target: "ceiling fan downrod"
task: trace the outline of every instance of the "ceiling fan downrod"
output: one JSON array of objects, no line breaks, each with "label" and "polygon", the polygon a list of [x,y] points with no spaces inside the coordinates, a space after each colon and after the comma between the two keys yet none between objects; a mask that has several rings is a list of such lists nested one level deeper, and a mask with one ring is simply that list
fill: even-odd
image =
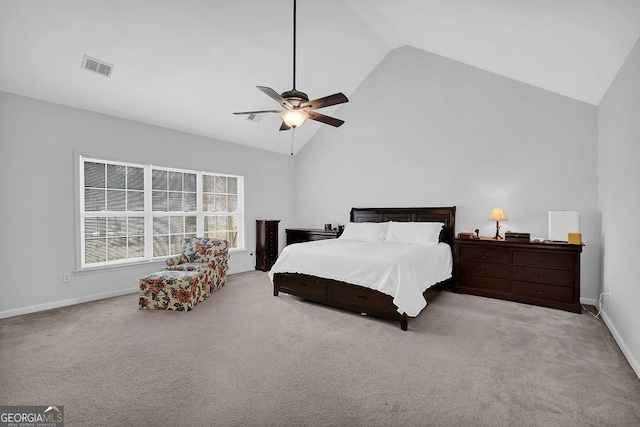
[{"label": "ceiling fan downrod", "polygon": [[293,6],[293,90],[291,91],[296,91],[296,0],[293,0],[294,5]]},{"label": "ceiling fan downrod", "polygon": [[293,105],[297,107],[301,103],[310,101],[307,94],[296,89],[296,73],[297,57],[296,53],[297,49],[297,0],[293,0],[293,76],[293,86],[291,90],[283,92],[281,96],[291,101],[295,100],[297,102]]}]

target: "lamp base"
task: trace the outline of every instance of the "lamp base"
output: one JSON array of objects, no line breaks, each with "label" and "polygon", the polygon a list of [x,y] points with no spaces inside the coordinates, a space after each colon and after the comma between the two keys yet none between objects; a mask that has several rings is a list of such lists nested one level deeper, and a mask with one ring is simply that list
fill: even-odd
[{"label": "lamp base", "polygon": [[496,221],[496,234],[494,238],[493,236],[493,240],[504,240],[504,238],[499,235],[499,230],[500,228],[499,221]]}]

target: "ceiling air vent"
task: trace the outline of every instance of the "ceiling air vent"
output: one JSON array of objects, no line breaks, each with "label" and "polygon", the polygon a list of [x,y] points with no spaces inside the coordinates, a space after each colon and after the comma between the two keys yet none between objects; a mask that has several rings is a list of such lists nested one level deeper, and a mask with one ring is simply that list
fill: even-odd
[{"label": "ceiling air vent", "polygon": [[97,73],[107,77],[110,77],[114,66],[103,61],[98,60],[85,55],[83,59],[82,66],[83,69]]},{"label": "ceiling air vent", "polygon": [[256,123],[259,122],[262,118],[264,116],[252,113],[248,115],[247,119]]}]

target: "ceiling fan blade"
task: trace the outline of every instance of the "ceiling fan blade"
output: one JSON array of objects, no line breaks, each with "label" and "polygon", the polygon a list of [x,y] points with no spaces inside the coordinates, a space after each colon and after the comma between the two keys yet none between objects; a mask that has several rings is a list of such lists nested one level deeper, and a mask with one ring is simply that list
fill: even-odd
[{"label": "ceiling fan blade", "polygon": [[332,95],[302,103],[300,106],[302,108],[308,107],[309,109],[313,110],[330,106],[348,102],[348,98],[342,93],[337,93]]},{"label": "ceiling fan blade", "polygon": [[269,87],[257,86],[257,88],[275,100],[286,109],[292,109],[293,105],[279,94]]},{"label": "ceiling fan blade", "polygon": [[239,112],[235,112],[232,114],[237,115],[255,114],[274,113],[279,113],[282,111],[278,110],[262,110],[260,111],[253,111]]},{"label": "ceiling fan blade", "polygon": [[344,122],[344,121],[339,119],[328,116],[318,113],[314,111],[307,111],[310,120],[311,119],[317,121],[337,127],[341,126]]},{"label": "ceiling fan blade", "polygon": [[283,121],[281,126],[279,130],[282,131],[288,130],[292,128],[289,126]]}]

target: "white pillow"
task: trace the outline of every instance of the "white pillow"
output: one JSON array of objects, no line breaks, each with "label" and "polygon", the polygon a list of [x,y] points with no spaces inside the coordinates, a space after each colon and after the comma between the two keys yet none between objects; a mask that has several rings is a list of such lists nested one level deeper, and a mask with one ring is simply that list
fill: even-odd
[{"label": "white pillow", "polygon": [[360,223],[347,223],[343,232],[339,238],[357,240],[368,242],[379,241],[383,241],[387,234],[388,222],[377,223],[369,222],[364,222]]},{"label": "white pillow", "polygon": [[440,233],[444,225],[442,222],[390,222],[385,241],[399,243],[429,245],[438,244]]}]

